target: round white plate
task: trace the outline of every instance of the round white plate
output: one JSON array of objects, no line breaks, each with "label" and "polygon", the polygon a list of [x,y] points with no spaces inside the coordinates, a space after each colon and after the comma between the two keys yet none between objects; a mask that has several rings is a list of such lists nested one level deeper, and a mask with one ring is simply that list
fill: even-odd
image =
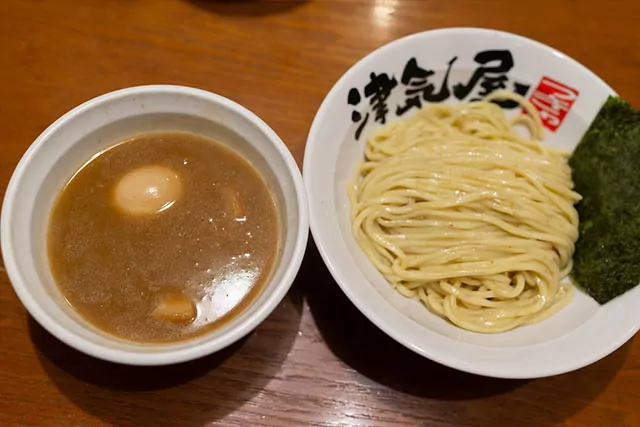
[{"label": "round white plate", "polygon": [[[368,260],[354,240],[350,231],[349,210],[346,187],[358,162],[362,161],[364,145],[369,134],[384,123],[410,116],[421,106],[435,102],[455,103],[481,98],[493,89],[504,88],[521,93],[539,109],[545,128],[545,144],[570,150],[575,147],[608,96],[614,92],[608,85],[581,64],[554,49],[523,37],[492,30],[463,28],[430,31],[406,37],[382,47],[355,64],[335,85],[325,99],[314,120],[306,145],[303,173],[309,197],[312,233],[324,260],[335,279],[352,302],[375,324],[394,339],[423,356],[456,369],[488,376],[510,378],[535,378],[568,372],[597,361],[615,350],[633,336],[640,326],[640,286],[602,307],[579,289],[568,307],[543,322],[498,334],[486,335],[463,330],[429,312],[421,303],[398,294]],[[520,114],[517,108],[505,108],[506,114]]]}]

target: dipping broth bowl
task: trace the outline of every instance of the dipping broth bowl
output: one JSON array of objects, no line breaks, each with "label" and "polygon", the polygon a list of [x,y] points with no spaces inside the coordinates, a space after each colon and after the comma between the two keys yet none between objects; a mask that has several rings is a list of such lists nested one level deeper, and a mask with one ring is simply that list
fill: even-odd
[{"label": "dipping broth bowl", "polygon": [[[103,95],[82,104],[61,117],[49,127],[34,141],[17,166],[9,184],[2,207],[1,230],[2,250],[6,269],[18,297],[38,323],[63,342],[85,353],[104,360],[133,365],[164,365],[192,360],[215,352],[237,341],[258,326],[276,307],[288,291],[298,271],[305,251],[308,235],[308,217],[306,196],[300,172],[290,152],[274,131],[253,113],[229,99],[201,90],[180,86],[154,85],[128,88]],[[70,306],[54,281],[48,261],[46,239],[49,218],[57,196],[76,170],[93,155],[119,142],[141,134],[165,131],[191,132],[214,140],[230,148],[247,160],[262,176],[275,198],[279,220],[279,241],[276,258],[270,277],[259,296],[243,311],[217,329],[189,340],[169,343],[140,343],[124,340],[101,331],[86,320]]]}]

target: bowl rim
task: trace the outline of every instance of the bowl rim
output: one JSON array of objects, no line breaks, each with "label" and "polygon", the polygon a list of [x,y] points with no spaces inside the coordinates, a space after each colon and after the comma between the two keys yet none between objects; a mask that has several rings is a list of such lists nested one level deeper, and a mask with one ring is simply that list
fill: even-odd
[{"label": "bowl rim", "polygon": [[[407,337],[404,331],[399,331],[386,316],[376,311],[370,306],[372,302],[366,301],[353,290],[349,281],[345,278],[347,265],[351,263],[331,254],[327,249],[330,237],[323,231],[321,214],[327,208],[320,205],[312,190],[314,180],[313,176],[321,172],[313,167],[312,154],[315,146],[320,144],[318,134],[325,120],[326,113],[336,101],[338,94],[361,68],[366,67],[373,58],[381,56],[387,52],[419,39],[424,42],[433,40],[437,37],[456,35],[465,35],[471,37],[479,34],[496,36],[516,42],[535,49],[546,51],[566,61],[574,67],[580,69],[593,79],[602,83],[613,94],[617,93],[598,76],[576,60],[550,46],[517,34],[485,28],[463,27],[450,27],[416,33],[395,40],[376,49],[360,59],[347,70],[333,86],[325,97],[314,118],[306,143],[303,164],[303,177],[307,189],[310,215],[310,229],[321,256],[332,276],[342,290],[360,312],[385,333],[399,343],[422,356],[446,366],[469,373],[498,378],[522,379],[539,378],[570,372],[591,364],[605,357],[626,343],[640,328],[640,316],[631,327],[619,331],[614,339],[598,350],[572,361],[554,366],[504,370],[488,361],[472,362],[459,358],[449,350],[437,348],[433,344],[426,346],[418,344]],[[455,346],[457,350],[480,351],[488,347],[459,341],[443,335],[439,343],[446,343]],[[544,343],[527,345],[526,349],[552,342],[558,342],[563,336]],[[384,311],[398,310],[392,306]],[[499,348],[506,353],[511,348]]]},{"label": "bowl rim", "polygon": [[[144,85],[125,88],[103,94],[84,102],[67,112],[46,128],[34,141],[23,155],[15,169],[8,184],[2,207],[0,222],[0,236],[5,269],[18,298],[40,325],[61,341],[82,352],[103,360],[124,364],[145,366],[174,364],[200,358],[225,348],[248,334],[269,316],[288,292],[299,270],[305,251],[309,233],[309,222],[307,198],[301,173],[292,154],[277,134],[257,115],[236,102],[217,94],[188,86],[168,85]],[[291,259],[282,261],[288,263],[282,279],[255,312],[236,326],[217,337],[186,348],[168,349],[155,352],[139,352],[117,349],[90,341],[68,330],[42,309],[38,301],[31,293],[16,263],[16,254],[12,239],[11,225],[14,215],[20,214],[12,208],[14,199],[18,197],[17,188],[28,173],[32,159],[53,134],[73,119],[87,111],[119,99],[157,93],[188,95],[207,100],[235,113],[257,127],[274,147],[286,166],[287,172],[291,178],[297,199],[298,224]],[[189,340],[158,345],[181,345]]]}]

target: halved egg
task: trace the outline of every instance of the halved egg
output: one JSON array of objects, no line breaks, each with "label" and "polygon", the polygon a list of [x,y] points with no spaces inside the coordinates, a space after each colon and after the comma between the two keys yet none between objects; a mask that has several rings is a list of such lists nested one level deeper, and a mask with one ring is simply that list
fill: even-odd
[{"label": "halved egg", "polygon": [[114,202],[117,208],[128,214],[137,215],[147,215],[163,211],[169,208],[178,200],[182,193],[182,184],[180,178],[174,171],[167,167],[154,165],[142,167],[129,172],[120,179],[116,186],[114,194]]}]

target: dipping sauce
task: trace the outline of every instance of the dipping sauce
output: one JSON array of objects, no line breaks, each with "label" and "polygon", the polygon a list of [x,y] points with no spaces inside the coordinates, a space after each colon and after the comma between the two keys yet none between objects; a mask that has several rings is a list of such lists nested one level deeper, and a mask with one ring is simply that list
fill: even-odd
[{"label": "dipping sauce", "polygon": [[237,315],[259,295],[271,272],[278,248],[278,221],[274,199],[268,187],[256,170],[243,158],[231,150],[211,140],[189,133],[170,132],[147,134],[122,142],[96,155],[77,171],[59,195],[51,214],[47,241],[49,262],[55,281],[71,306],[99,329],[125,339],[141,342],[163,342],[184,340],[212,330]]}]

